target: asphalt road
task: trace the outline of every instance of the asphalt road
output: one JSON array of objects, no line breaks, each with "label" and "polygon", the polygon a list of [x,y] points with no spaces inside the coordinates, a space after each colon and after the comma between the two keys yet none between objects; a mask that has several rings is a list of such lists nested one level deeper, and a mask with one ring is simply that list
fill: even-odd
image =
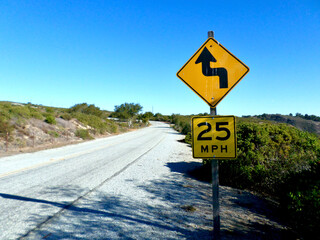
[{"label": "asphalt road", "polygon": [[53,217],[59,212],[67,208],[84,196],[85,196],[118,174],[136,161],[143,155],[152,149],[164,139],[167,128],[161,128],[164,124],[157,123],[151,127],[145,129],[116,136],[66,147],[27,154],[23,154],[0,159],[0,239],[15,239],[20,237],[26,235],[42,223]]},{"label": "asphalt road", "polygon": [[[194,225],[185,225],[186,218],[185,213],[177,204],[183,192],[178,193],[170,179],[160,184],[151,181],[163,181],[164,176],[172,176],[172,166],[167,163],[173,154],[176,161],[187,156],[191,158],[190,149],[176,140],[184,138],[166,124],[154,122],[151,127],[119,135],[55,149],[0,158],[0,239],[151,239],[155,238],[172,239],[190,239],[190,233],[196,229]],[[176,200],[166,192],[166,188],[175,194]],[[189,199],[199,197],[192,193]],[[192,224],[196,224],[199,219],[195,217]],[[174,215],[172,223],[170,218]]]}]

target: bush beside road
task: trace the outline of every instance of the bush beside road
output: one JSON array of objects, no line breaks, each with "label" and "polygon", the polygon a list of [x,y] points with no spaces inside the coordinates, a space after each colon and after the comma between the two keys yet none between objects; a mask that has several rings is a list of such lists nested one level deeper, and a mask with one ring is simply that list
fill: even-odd
[{"label": "bush beside road", "polygon": [[[319,235],[320,213],[320,143],[319,136],[299,129],[287,123],[283,123],[284,117],[277,116],[273,117],[269,115],[268,118],[273,119],[280,119],[281,123],[262,119],[262,117],[253,117],[237,118],[237,148],[238,156],[236,160],[227,160],[219,161],[220,184],[237,188],[251,190],[269,197],[280,204],[279,209],[292,227],[304,237]],[[173,117],[174,128],[185,134],[186,134],[185,141],[191,144],[191,135],[190,130],[191,116],[183,116],[177,115]],[[210,165],[207,160],[203,160],[204,166],[204,171],[210,174]],[[291,122],[295,122],[294,119],[298,119],[301,127],[303,119],[299,116],[295,117],[289,115]],[[312,121],[308,119],[306,124],[309,126]],[[318,126],[318,122],[313,122],[314,126]]]}]

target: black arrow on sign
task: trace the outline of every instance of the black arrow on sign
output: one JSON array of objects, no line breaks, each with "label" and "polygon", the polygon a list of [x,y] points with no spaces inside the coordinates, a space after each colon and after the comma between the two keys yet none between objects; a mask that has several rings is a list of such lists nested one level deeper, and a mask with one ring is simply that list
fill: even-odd
[{"label": "black arrow on sign", "polygon": [[195,63],[198,64],[198,63],[202,63],[202,72],[204,76],[219,76],[219,80],[220,80],[219,84],[220,88],[228,88],[228,77],[227,70],[224,68],[211,68],[210,66],[210,62],[217,62],[217,61],[212,55],[206,47],[205,47],[198,58]]}]

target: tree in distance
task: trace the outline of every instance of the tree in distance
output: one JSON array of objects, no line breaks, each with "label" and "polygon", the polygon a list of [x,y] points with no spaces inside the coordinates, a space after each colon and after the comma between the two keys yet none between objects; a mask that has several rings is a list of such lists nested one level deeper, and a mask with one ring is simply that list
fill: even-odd
[{"label": "tree in distance", "polygon": [[69,113],[80,112],[85,114],[94,115],[98,117],[102,117],[103,113],[103,111],[98,107],[97,107],[94,105],[93,104],[89,105],[87,103],[83,103],[81,104],[77,104],[72,107],[69,109]]},{"label": "tree in distance", "polygon": [[146,112],[143,114],[139,114],[137,115],[137,119],[141,122],[147,125],[149,124],[149,120],[153,118],[154,116],[152,112]]},{"label": "tree in distance", "polygon": [[143,117],[147,119],[150,119],[155,116],[154,115],[153,113],[149,111],[150,112],[145,112],[143,115]]},{"label": "tree in distance", "polygon": [[143,108],[140,104],[128,103],[123,103],[125,104],[117,105],[115,106],[114,115],[116,117],[121,118],[119,119],[124,119],[126,120],[134,118],[142,109]]},{"label": "tree in distance", "polygon": [[129,126],[130,127],[133,120],[143,108],[140,104],[130,103],[124,103],[120,105],[116,105],[115,108],[114,113],[110,116],[129,121],[128,122]]}]

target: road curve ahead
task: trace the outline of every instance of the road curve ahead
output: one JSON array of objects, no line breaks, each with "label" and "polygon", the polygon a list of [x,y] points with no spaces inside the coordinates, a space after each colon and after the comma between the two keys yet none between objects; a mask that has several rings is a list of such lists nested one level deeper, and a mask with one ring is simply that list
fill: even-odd
[{"label": "road curve ahead", "polygon": [[[176,141],[184,138],[164,123],[153,122],[152,126],[139,130],[119,135],[55,149],[0,158],[0,239],[125,239],[129,237],[150,239],[156,228],[159,233],[166,232],[166,237],[178,238],[189,232],[179,228],[175,228],[168,222],[169,216],[160,209],[164,209],[168,199],[155,198],[154,190],[143,189],[149,180],[161,176],[162,172],[169,173],[168,167],[164,167],[165,163],[173,154],[177,154],[176,146],[183,146],[180,155],[189,147]],[[124,231],[134,225],[135,233]],[[134,205],[138,202],[142,201],[143,205]],[[158,220],[162,217],[167,223]],[[186,156],[190,157],[190,152],[186,152]],[[144,160],[148,164],[142,164]],[[120,196],[124,196],[120,202]],[[153,203],[144,202],[148,200]]]}]

